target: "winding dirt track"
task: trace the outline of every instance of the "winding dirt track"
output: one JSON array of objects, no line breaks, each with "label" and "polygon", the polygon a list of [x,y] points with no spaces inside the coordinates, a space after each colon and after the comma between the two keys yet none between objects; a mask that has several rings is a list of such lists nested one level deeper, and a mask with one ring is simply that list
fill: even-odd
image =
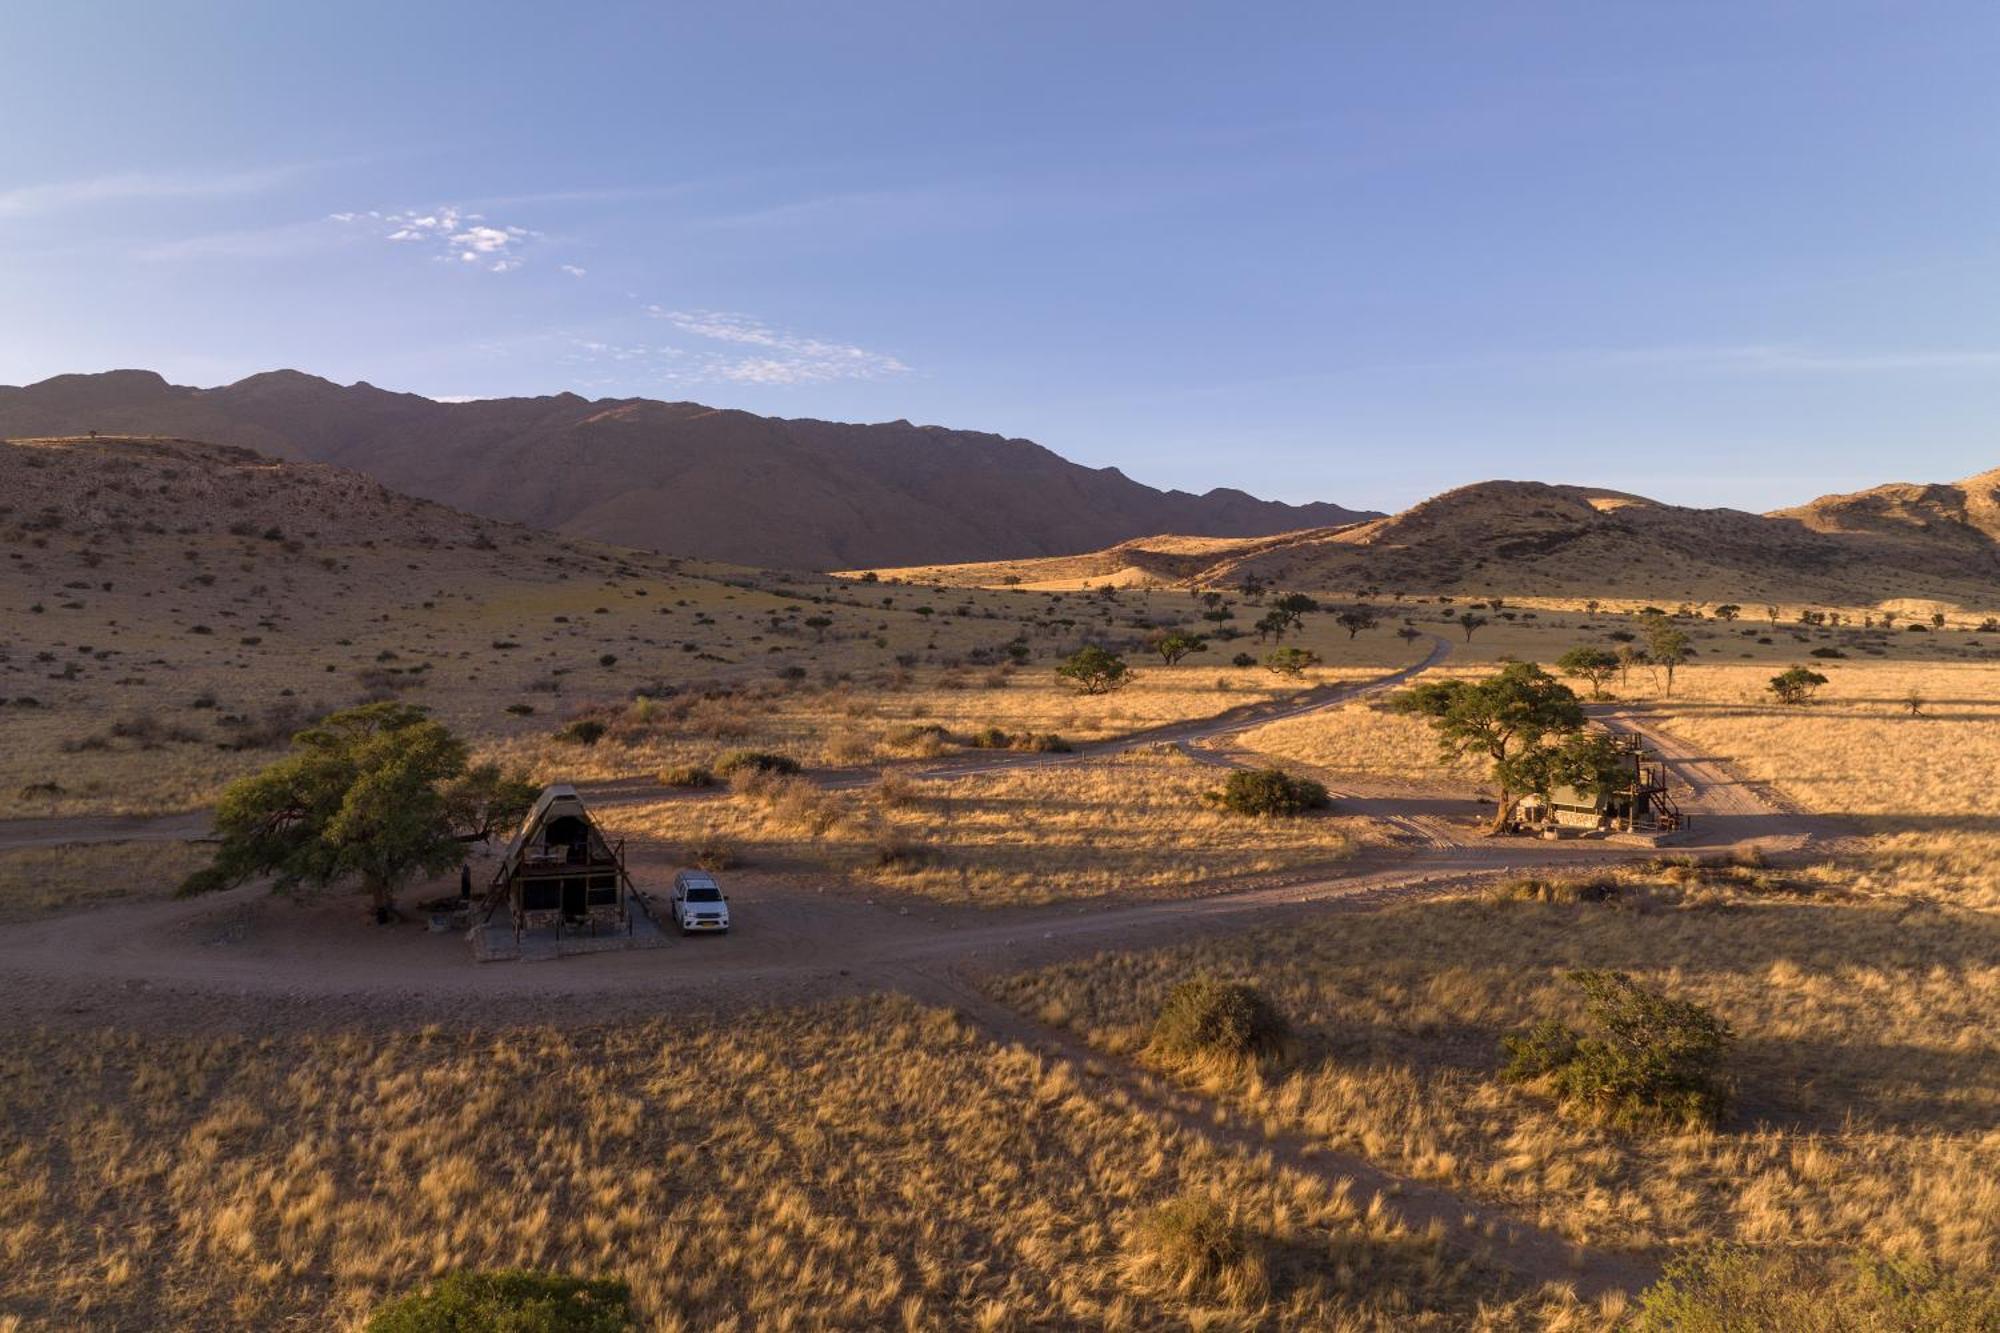
[{"label": "winding dirt track", "polygon": [[[404,1024],[542,1022],[567,1009],[600,1021],[654,1015],[680,1005],[744,1006],[893,988],[952,1008],[993,1036],[1069,1061],[1111,1096],[1242,1150],[1269,1153],[1282,1167],[1382,1195],[1411,1224],[1535,1281],[1571,1282],[1584,1297],[1642,1286],[1656,1271],[1644,1257],[1581,1249],[1506,1212],[1289,1135],[1228,1127],[1209,1101],[1100,1054],[985,997],[976,977],[1106,949],[1154,946],[1223,930],[1302,922],[1464,888],[1497,874],[1547,867],[1583,867],[1656,854],[1651,847],[1486,839],[1468,833],[1469,801],[1445,819],[1437,801],[1347,792],[1347,806],[1395,827],[1403,845],[1343,862],[1336,871],[1193,898],[982,911],[917,904],[894,905],[787,884],[734,891],[739,925],[728,939],[675,940],[662,949],[584,956],[555,967],[474,964],[456,937],[361,926],[350,907],[288,903],[253,885],[205,899],[114,907],[13,927],[0,936],[0,984],[18,1021],[163,1030],[259,1031]],[[1694,818],[1690,847],[1794,851],[1838,829],[1789,809],[1631,714],[1597,709],[1605,725],[1642,734],[1662,753]],[[1237,764],[1226,743],[1251,728],[1396,687],[1448,658],[1451,645],[1436,637],[1423,661],[1397,672],[1191,723],[1156,728],[1067,754],[968,758],[925,767],[915,775],[936,782],[1030,766],[1074,763],[1141,746],[1176,745],[1205,763]],[[16,821],[0,826],[0,848],[196,836],[208,823],[202,813],[149,820]],[[615,783],[599,800],[641,799],[640,784]],[[866,774],[821,774],[829,786],[861,785]]]}]

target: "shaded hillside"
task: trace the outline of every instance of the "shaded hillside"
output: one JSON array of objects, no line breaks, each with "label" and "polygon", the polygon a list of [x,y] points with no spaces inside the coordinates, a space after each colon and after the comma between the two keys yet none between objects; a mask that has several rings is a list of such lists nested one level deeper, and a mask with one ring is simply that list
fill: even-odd
[{"label": "shaded hillside", "polygon": [[1327,504],[1291,506],[1220,488],[1201,495],[1150,488],[1113,469],[1083,468],[1030,441],[902,422],[868,425],[768,418],[695,404],[636,399],[589,401],[575,395],[449,403],[277,370],[212,390],[174,386],[149,371],[60,376],[25,388],[0,388],[0,437],[108,432],[188,436],[352,468],[408,493],[483,514],[613,543],[762,566],[820,568],[998,559],[1091,550],[1157,531],[1234,537],[1345,523],[1368,515]]},{"label": "shaded hillside", "polygon": [[[1004,575],[1030,585],[1087,579],[1219,586],[1255,579],[1268,584],[1346,591],[1499,593],[1504,595],[1626,597],[1661,601],[1860,605],[1907,598],[1940,600],[1986,610],[2000,605],[2000,472],[1949,486],[1890,486],[1766,515],[1726,509],[1687,509],[1616,491],[1515,481],[1484,482],[1449,491],[1395,515],[1338,528],[1309,530],[1225,546],[1203,561],[1199,545],[1173,556],[1170,537],[1123,544],[1092,556],[1011,564]],[[991,582],[996,566],[971,566],[963,572],[923,571],[946,581]]]}]

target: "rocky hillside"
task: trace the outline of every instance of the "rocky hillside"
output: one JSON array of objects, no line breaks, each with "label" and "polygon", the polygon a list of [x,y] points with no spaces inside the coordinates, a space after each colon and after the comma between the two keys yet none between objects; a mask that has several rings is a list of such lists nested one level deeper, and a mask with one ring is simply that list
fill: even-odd
[{"label": "rocky hillside", "polygon": [[1333,504],[1284,505],[1223,488],[1202,495],[1153,489],[1110,469],[1085,469],[1028,440],[898,422],[866,425],[768,418],[695,404],[636,399],[589,401],[575,395],[449,403],[280,370],[209,390],[172,385],[149,371],[59,376],[24,388],[0,388],[0,438],[109,432],[190,437],[253,448],[277,457],[333,463],[368,474],[397,490],[473,512],[617,544],[769,567],[828,568],[984,560],[1088,551],[1156,531],[1215,536],[1259,536],[1371,517]]},{"label": "rocky hillside", "polygon": [[[1351,591],[1500,593],[1515,596],[1625,597],[1661,601],[1866,605],[1905,599],[1932,599],[1990,611],[2000,603],[2000,472],[1948,486],[1889,486],[1766,515],[1735,510],[1685,508],[1615,491],[1517,481],[1485,482],[1452,490],[1391,516],[1332,529],[1308,530],[1204,551],[1199,544],[1177,550],[1169,537],[1130,542],[1087,557],[970,568],[972,582],[1059,583],[1078,580],[1224,585],[1253,579],[1276,585]],[[954,581],[947,571],[924,571]]]}]

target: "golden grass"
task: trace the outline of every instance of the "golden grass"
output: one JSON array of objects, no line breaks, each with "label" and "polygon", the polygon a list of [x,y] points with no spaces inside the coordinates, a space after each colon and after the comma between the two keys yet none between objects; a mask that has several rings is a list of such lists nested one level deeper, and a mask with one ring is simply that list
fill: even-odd
[{"label": "golden grass", "polygon": [[[1781,892],[1674,888],[1675,875],[1651,875],[1652,909],[1466,899],[1412,906],[1154,952],[1109,955],[997,981],[998,992],[1021,1008],[1076,1028],[1110,1051],[1137,1052],[1165,992],[1183,977],[1207,972],[1251,981],[1292,1018],[1304,1053],[1281,1077],[1231,1079],[1216,1090],[1238,1109],[1518,1210],[1583,1242],[1641,1247],[1684,1245],[1719,1236],[1761,1245],[1854,1245],[1990,1273],[2000,1266],[2000,940],[1991,916],[1870,899],[1817,900]],[[1575,1004],[1559,975],[1576,966],[1621,968],[1653,987],[1715,1008],[1743,1037],[1730,1071],[1741,1083],[1741,1109],[1721,1131],[1635,1138],[1565,1117],[1532,1093],[1497,1081],[1499,1036]],[[1806,875],[1802,888],[1824,894],[1839,874]]]},{"label": "golden grass", "polygon": [[[356,1328],[369,1308],[453,1268],[534,1267],[624,1279],[649,1328],[1452,1328],[1597,1327],[1603,1321],[1554,1294],[1525,1293],[1453,1261],[1344,1188],[1296,1176],[1098,1097],[1068,1067],[978,1039],[949,1014],[889,997],[708,1024],[681,1019],[608,1029],[319,1035],[265,1040],[19,1033],[0,1053],[0,1253],[7,1257],[0,1320],[21,1327]],[[1263,1260],[1257,1288],[1182,1293],[1130,1271],[1131,1237],[1162,1200],[1189,1193],[1222,1197]]]},{"label": "golden grass", "polygon": [[1086,744],[1286,697],[1307,688],[1380,674],[1379,668],[1358,665],[1315,669],[1299,680],[1282,679],[1266,671],[1182,666],[1141,668],[1134,683],[1110,695],[1083,696],[1056,677],[1051,666],[938,669],[877,672],[829,687],[756,686],[715,698],[609,704],[591,715],[605,717],[611,732],[594,746],[583,747],[557,740],[553,720],[533,733],[485,741],[480,755],[525,768],[550,780],[587,781],[658,772],[680,764],[709,764],[721,753],[737,748],[777,751],[812,767],[854,767],[934,758],[967,750],[974,734],[995,727],[1013,736],[1054,734],[1071,744]]},{"label": "golden grass", "polygon": [[[1773,669],[1709,666],[1682,673],[1675,695],[1650,705],[1661,725],[1810,810],[1856,816],[1857,825],[1874,835],[1872,885],[1884,890],[1940,896],[1965,905],[2000,910],[2000,752],[2000,666],[1963,663],[1889,663],[1801,659],[1830,679],[1810,706],[1778,706],[1765,689]],[[1913,690],[1924,699],[1922,715],[1911,716],[1905,701]]]},{"label": "golden grass", "polygon": [[0,851],[0,922],[23,920],[97,904],[169,896],[185,876],[212,859],[213,849],[190,843],[160,842],[128,842],[47,847]]},{"label": "golden grass", "polygon": [[1172,750],[1144,750],[1105,759],[973,776],[942,784],[892,778],[879,789],[825,792],[803,779],[747,780],[727,797],[620,810],[620,832],[688,845],[720,839],[753,866],[809,866],[936,899],[986,906],[1015,905],[1111,895],[1170,896],[1213,890],[1223,881],[1325,863],[1343,857],[1372,832],[1359,821],[1321,813],[1293,819],[1261,819],[1229,814],[1207,803],[1204,794],[1220,787],[1225,773]]}]

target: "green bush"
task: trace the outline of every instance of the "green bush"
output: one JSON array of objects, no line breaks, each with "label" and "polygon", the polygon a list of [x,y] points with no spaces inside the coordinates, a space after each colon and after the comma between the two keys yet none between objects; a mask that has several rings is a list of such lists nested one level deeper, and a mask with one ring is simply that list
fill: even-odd
[{"label": "green bush", "polygon": [[746,750],[733,750],[722,755],[713,766],[713,773],[725,777],[744,770],[780,775],[790,775],[798,773],[801,767],[799,761],[789,756],[773,752]]},{"label": "green bush", "polygon": [[1326,808],[1330,803],[1327,789],[1317,781],[1288,774],[1277,768],[1232,771],[1216,798],[1222,806],[1235,813],[1256,816],[1296,816],[1312,810]]},{"label": "green bush", "polygon": [[374,1312],[366,1326],[367,1333],[622,1333],[638,1327],[630,1309],[630,1292],[624,1283],[517,1271],[450,1274],[420,1293],[396,1301]]},{"label": "green bush", "polygon": [[1216,1301],[1232,1307],[1260,1303],[1268,1293],[1267,1262],[1232,1210],[1211,1196],[1189,1193],[1170,1200],[1141,1217],[1125,1241],[1125,1268],[1140,1284],[1184,1299]]},{"label": "green bush", "polygon": [[1551,1018],[1526,1031],[1502,1038],[1503,1078],[1546,1088],[1564,1104],[1627,1127],[1662,1125],[1689,1127],[1713,1125],[1727,1105],[1728,1092],[1719,1067],[1735,1036],[1726,1024],[1702,1006],[1656,994],[1615,971],[1579,970],[1567,978],[1584,991],[1591,1030],[1583,1033]]},{"label": "green bush", "polygon": [[572,722],[556,733],[557,739],[584,746],[594,746],[605,734],[607,729],[605,723],[596,719],[585,718]]},{"label": "green bush", "polygon": [[685,764],[664,769],[658,776],[662,785],[679,788],[698,789],[713,787],[717,782],[716,774],[709,768],[695,764]]},{"label": "green bush", "polygon": [[1789,1333],[1849,1333],[1850,1329],[1919,1333],[2000,1328],[2000,1289],[1987,1282],[1969,1282],[1924,1266],[1892,1264],[1871,1256],[1822,1257],[1793,1251],[1762,1253],[1739,1247],[1715,1245],[1672,1261],[1660,1281],[1642,1295],[1634,1326],[1638,1333],[1759,1333],[1763,1330],[1785,1330]]},{"label": "green bush", "polygon": [[1291,1034],[1287,1020],[1263,994],[1247,984],[1211,978],[1199,978],[1177,984],[1170,992],[1155,1021],[1147,1049],[1156,1055],[1176,1062],[1212,1058],[1236,1061],[1275,1058],[1282,1054]]}]

